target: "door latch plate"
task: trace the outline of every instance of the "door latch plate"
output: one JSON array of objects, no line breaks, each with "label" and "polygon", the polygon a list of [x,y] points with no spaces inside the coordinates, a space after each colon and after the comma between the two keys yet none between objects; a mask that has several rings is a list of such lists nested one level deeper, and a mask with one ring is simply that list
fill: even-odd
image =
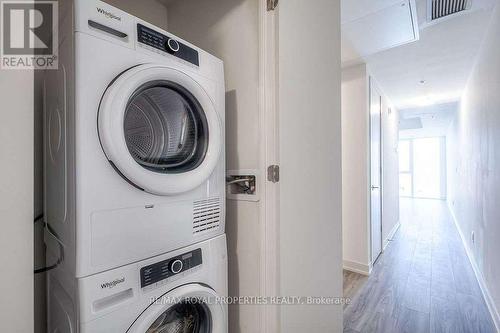
[{"label": "door latch plate", "polygon": [[279,0],[267,0],[267,11],[272,11],[277,7]]},{"label": "door latch plate", "polygon": [[280,170],[279,165],[270,165],[267,169],[267,177],[268,181],[275,183],[279,182],[280,178]]}]

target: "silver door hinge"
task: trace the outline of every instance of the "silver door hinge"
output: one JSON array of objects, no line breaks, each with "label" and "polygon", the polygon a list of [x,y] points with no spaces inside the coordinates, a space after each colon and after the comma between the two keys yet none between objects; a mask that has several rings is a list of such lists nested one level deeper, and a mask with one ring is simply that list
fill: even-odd
[{"label": "silver door hinge", "polygon": [[280,178],[280,169],[279,165],[270,165],[267,169],[267,177],[268,181],[275,183],[279,182]]},{"label": "silver door hinge", "polygon": [[279,0],[267,0],[267,11],[272,11],[277,7]]}]

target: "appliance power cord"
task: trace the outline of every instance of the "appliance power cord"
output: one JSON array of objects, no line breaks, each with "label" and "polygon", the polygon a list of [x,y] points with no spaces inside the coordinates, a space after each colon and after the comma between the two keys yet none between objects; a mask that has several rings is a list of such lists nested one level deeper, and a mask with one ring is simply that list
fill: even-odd
[{"label": "appliance power cord", "polygon": [[[58,259],[54,264],[41,268],[36,269],[34,270],[34,274],[38,274],[46,272],[51,270],[57,267],[62,261],[62,257],[60,255]],[[35,224],[40,221],[43,221],[44,216],[45,215],[41,214],[34,218],[34,224]],[[45,223],[45,227],[51,231],[52,231],[49,225]],[[63,249],[61,244],[59,244],[60,248],[60,253],[63,253]]]}]

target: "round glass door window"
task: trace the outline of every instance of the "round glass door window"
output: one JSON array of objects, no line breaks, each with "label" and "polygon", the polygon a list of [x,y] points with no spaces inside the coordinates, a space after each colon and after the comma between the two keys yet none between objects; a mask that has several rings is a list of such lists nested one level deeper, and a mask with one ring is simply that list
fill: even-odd
[{"label": "round glass door window", "polygon": [[145,333],[210,333],[210,323],[211,319],[207,309],[203,304],[198,304],[200,303],[195,301],[193,302],[186,302],[177,304],[171,307],[160,315],[148,329]]},{"label": "round glass door window", "polygon": [[129,100],[124,115],[124,134],[127,147],[134,160],[140,165],[148,170],[160,173],[180,173],[190,171],[198,167],[204,160],[208,146],[208,126],[206,116],[200,104],[192,94],[180,85],[170,81],[153,81],[139,87]]}]

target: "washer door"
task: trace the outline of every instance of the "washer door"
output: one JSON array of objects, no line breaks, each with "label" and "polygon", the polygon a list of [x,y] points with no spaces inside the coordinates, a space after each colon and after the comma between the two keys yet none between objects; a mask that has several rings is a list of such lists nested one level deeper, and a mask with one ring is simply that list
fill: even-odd
[{"label": "washer door", "polygon": [[129,329],[127,333],[223,333],[227,332],[227,324],[225,312],[220,302],[217,302],[217,294],[211,289],[198,284],[189,284],[177,288],[169,292],[158,298],[156,302],[152,304],[139,316]]},{"label": "washer door", "polygon": [[191,190],[203,183],[212,173],[219,159],[222,143],[222,131],[220,119],[210,98],[203,88],[193,79],[184,73],[172,68],[159,65],[142,65],[131,68],[116,78],[106,91],[100,105],[98,119],[98,130],[103,149],[108,159],[126,180],[150,193],[161,195],[177,194]]}]

